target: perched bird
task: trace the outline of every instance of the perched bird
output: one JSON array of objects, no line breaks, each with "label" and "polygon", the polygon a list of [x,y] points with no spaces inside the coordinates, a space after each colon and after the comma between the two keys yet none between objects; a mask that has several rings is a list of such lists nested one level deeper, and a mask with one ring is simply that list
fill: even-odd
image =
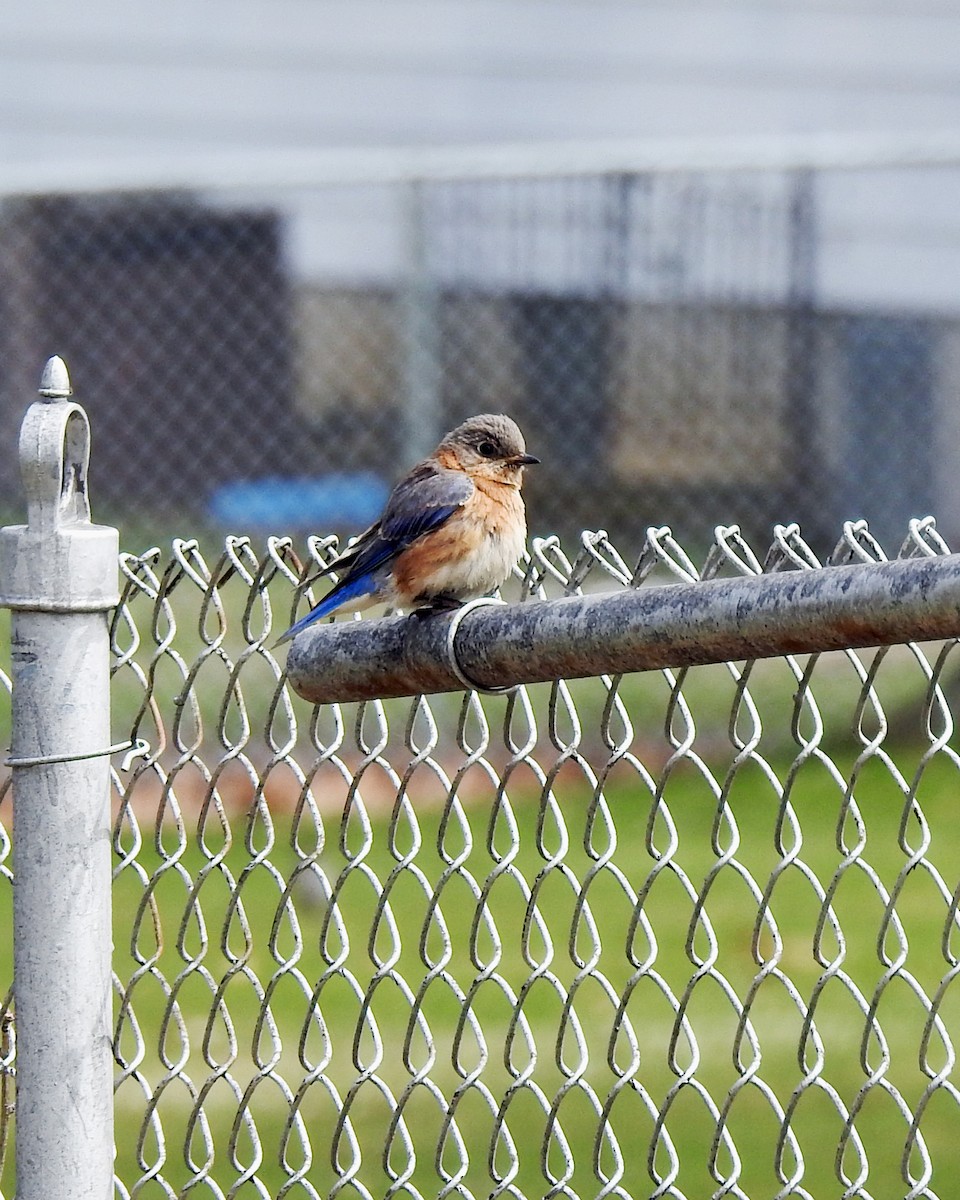
[{"label": "perched bird", "polygon": [[291,639],[308,626],[344,607],[359,610],[381,603],[392,607],[447,609],[490,592],[504,581],[523,551],[526,535],[525,511],[520,492],[524,467],[540,460],[526,452],[523,436],[515,422],[503,414],[485,414],[473,417],[448,433],[431,456],[414,467],[392,490],[381,517],[323,572],[341,572],[338,582],[322,601],[281,636],[277,645]]}]

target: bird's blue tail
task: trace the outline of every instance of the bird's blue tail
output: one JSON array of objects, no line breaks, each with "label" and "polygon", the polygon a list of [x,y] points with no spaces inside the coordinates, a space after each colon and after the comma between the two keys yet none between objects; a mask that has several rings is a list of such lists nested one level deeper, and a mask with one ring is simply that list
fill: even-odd
[{"label": "bird's blue tail", "polygon": [[333,588],[331,592],[303,617],[293,625],[274,643],[274,647],[279,646],[291,640],[313,623],[324,618],[351,601],[370,595],[377,589],[371,574],[366,573],[354,579],[347,580]]}]

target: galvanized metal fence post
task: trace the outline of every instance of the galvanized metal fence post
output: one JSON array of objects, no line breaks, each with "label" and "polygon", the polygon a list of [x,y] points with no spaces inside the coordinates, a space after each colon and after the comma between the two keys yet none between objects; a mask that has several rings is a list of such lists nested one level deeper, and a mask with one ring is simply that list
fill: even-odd
[{"label": "galvanized metal fence post", "polygon": [[28,507],[28,524],[0,530],[0,604],[13,610],[11,640],[13,707],[11,754],[14,800],[14,961],[17,1038],[16,1166],[18,1200],[107,1200],[113,1189],[113,1165],[109,759],[110,726],[108,610],[117,603],[118,531],[91,524],[87,485],[89,426],[83,409],[68,400],[71,390],[64,362],[53,357],[44,369],[39,400],[26,413],[20,436],[20,461]]}]

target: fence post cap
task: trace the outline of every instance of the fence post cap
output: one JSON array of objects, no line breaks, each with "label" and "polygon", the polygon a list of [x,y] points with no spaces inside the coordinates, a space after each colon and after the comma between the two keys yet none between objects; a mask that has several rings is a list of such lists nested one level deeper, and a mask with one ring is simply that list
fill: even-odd
[{"label": "fence post cap", "polygon": [[39,395],[47,401],[68,398],[73,394],[66,365],[63,359],[59,355],[55,355],[46,361],[40,380]]},{"label": "fence post cap", "polygon": [[118,567],[119,534],[115,528],[92,524],[87,478],[90,444],[90,426],[84,408],[68,399],[73,394],[64,360],[55,355],[46,364],[41,379],[40,398],[28,408],[21,429],[19,445],[20,468],[27,501],[27,525],[8,526],[0,530],[0,607],[42,611],[96,611],[110,609],[119,602]]}]

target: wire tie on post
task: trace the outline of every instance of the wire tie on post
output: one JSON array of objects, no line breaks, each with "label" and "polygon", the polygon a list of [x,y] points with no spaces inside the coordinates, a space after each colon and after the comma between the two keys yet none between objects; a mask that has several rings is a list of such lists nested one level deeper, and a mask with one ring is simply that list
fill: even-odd
[{"label": "wire tie on post", "polygon": [[518,685],[498,686],[486,686],[471,679],[463,669],[457,657],[455,641],[456,635],[463,618],[470,612],[481,607],[506,605],[503,600],[493,597],[481,597],[466,603],[457,609],[447,631],[446,646],[448,665],[455,676],[466,689],[489,695],[503,695],[515,691]]},{"label": "wire tie on post", "polygon": [[11,768],[20,768],[83,761],[108,756],[127,751],[121,765],[122,771],[128,771],[134,758],[147,756],[150,751],[149,743],[141,738],[133,740],[127,740],[98,751],[78,753],[67,755],[51,755],[32,757],[8,757],[4,762],[4,766]]}]

